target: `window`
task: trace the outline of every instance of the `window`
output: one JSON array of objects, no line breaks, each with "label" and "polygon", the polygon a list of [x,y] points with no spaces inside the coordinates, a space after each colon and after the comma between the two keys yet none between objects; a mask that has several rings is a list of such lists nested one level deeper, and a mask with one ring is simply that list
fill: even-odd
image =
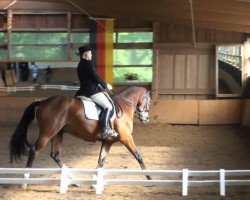
[{"label": "window", "polygon": [[[122,83],[127,81],[128,75],[133,74],[133,77],[137,77],[139,82],[152,82],[152,60],[153,51],[152,53],[153,32],[128,32],[116,31],[113,35],[114,48],[113,52],[114,72],[114,83]],[[68,34],[65,32],[11,32],[11,53],[11,60],[16,60],[57,61],[64,61],[68,60]],[[80,45],[89,43],[90,37],[89,32],[72,32],[70,35],[70,61],[77,61],[79,60],[75,53]],[[7,59],[7,34],[4,32],[0,32],[0,60],[4,60]]]},{"label": "window", "polygon": [[115,47],[114,52],[114,82],[119,83],[126,82],[128,76],[130,77],[134,75],[135,79],[140,82],[152,82],[152,55],[153,57],[152,46],[153,36],[152,32],[117,32],[114,36]]},{"label": "window", "polygon": [[72,45],[71,56],[72,60],[78,61],[79,59],[79,57],[75,54],[77,51],[77,46],[82,46],[84,44],[88,44],[90,39],[90,37],[89,33],[85,32],[87,33],[82,33],[78,32],[80,33],[71,33],[71,36],[70,41]]},{"label": "window", "polygon": [[66,59],[66,55],[67,33],[37,33],[17,32],[13,32],[11,35],[11,46],[12,44],[11,53],[11,59],[16,60],[64,60]]},{"label": "window", "polygon": [[0,60],[6,60],[7,58],[7,34],[4,32],[0,32]]}]

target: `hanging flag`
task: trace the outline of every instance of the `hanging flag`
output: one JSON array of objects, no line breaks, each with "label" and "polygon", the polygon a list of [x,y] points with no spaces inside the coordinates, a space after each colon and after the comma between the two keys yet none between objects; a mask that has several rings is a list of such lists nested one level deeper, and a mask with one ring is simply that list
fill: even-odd
[{"label": "hanging flag", "polygon": [[93,50],[93,55],[92,60],[93,58],[93,63],[95,64],[97,73],[102,79],[109,83],[113,83],[113,37],[114,25],[114,21],[113,19],[109,19],[91,18],[90,21],[90,40],[91,46]]}]

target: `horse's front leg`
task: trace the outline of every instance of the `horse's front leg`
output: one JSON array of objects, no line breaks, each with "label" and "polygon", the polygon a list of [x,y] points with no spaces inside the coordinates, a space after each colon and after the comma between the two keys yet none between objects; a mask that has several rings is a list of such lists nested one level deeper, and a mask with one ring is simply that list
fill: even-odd
[{"label": "horse's front leg", "polygon": [[[122,143],[126,146],[126,147],[131,153],[133,155],[140,165],[142,170],[145,170],[146,168],[146,167],[142,158],[142,157],[138,150],[137,152],[136,146],[132,137],[133,136],[130,136],[126,137],[126,139],[119,141]],[[152,177],[148,175],[146,175],[146,177],[148,180],[152,180]]]}]

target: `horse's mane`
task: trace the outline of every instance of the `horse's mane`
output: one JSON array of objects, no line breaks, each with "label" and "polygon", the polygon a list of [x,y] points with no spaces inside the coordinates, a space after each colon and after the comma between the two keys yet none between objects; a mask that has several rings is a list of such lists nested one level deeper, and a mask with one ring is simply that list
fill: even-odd
[{"label": "horse's mane", "polygon": [[[126,90],[130,89],[131,88],[136,86],[128,86],[119,91],[119,92],[116,93],[114,96],[119,95],[122,93]],[[137,86],[136,87],[137,87]]]},{"label": "horse's mane", "polygon": [[[123,92],[129,90],[134,87],[138,87],[139,89],[139,86],[137,86],[131,85],[133,86],[128,86],[124,88],[118,92],[110,96],[114,103],[117,113],[118,118],[119,118],[118,114],[121,110],[121,113],[124,113],[123,112],[123,111],[121,107],[118,103],[116,99],[114,98],[120,96]],[[122,114],[121,114],[120,118],[122,115]]]}]

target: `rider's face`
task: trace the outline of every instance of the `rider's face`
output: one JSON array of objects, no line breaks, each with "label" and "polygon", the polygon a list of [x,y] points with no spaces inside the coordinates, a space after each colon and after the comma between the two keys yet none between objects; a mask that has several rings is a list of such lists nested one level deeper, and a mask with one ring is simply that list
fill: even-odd
[{"label": "rider's face", "polygon": [[87,51],[83,53],[85,54],[83,55],[85,59],[90,60],[92,59],[92,52],[91,51]]}]

